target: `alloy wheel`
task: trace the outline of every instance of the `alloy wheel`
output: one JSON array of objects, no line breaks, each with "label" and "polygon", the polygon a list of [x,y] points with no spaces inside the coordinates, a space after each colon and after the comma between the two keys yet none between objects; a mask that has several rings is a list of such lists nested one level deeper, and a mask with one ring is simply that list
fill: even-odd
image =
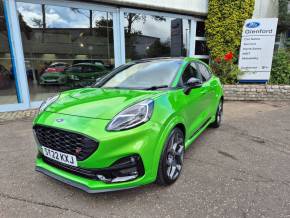
[{"label": "alloy wheel", "polygon": [[222,102],[220,102],[218,108],[217,114],[217,118],[216,118],[218,123],[220,124],[222,120],[223,110],[223,106]]},{"label": "alloy wheel", "polygon": [[166,172],[168,179],[173,180],[174,180],[180,175],[183,163],[184,155],[184,139],[182,134],[178,131],[176,131],[171,137],[169,143],[169,145],[167,151],[166,165],[167,167]]}]

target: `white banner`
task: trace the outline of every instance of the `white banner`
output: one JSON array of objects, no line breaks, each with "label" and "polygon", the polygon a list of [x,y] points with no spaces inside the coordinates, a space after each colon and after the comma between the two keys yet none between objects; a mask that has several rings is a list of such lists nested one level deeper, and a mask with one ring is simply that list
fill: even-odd
[{"label": "white banner", "polygon": [[239,68],[245,73],[238,78],[242,82],[267,82],[270,78],[270,74],[272,66],[272,61],[275,42],[276,33],[278,21],[278,18],[265,18],[261,19],[252,19],[246,20],[243,30],[242,40],[241,44],[239,60]]}]

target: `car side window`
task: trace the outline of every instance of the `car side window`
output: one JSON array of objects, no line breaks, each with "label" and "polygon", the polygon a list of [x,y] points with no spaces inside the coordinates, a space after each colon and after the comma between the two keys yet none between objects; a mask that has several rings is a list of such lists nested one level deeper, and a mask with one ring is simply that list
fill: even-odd
[{"label": "car side window", "polygon": [[201,63],[197,63],[199,68],[199,70],[203,78],[203,82],[207,81],[211,78],[211,74],[208,69],[205,65]]},{"label": "car side window", "polygon": [[96,68],[94,66],[90,66],[88,69],[90,73],[95,72],[96,72]]},{"label": "car side window", "polygon": [[92,67],[90,66],[84,66],[86,65],[82,66],[82,73],[89,73],[93,72]]},{"label": "car side window", "polygon": [[66,72],[77,72],[77,73],[81,72],[82,68],[79,66],[73,66],[68,68],[67,67]]},{"label": "car side window", "polygon": [[182,75],[181,81],[181,85],[182,85],[186,84],[189,79],[192,78],[196,78],[201,80],[202,82],[202,78],[201,75],[198,70],[197,67],[196,63],[192,62],[194,63],[189,64],[184,71]]},{"label": "car side window", "polygon": [[103,66],[95,66],[94,68],[94,72],[103,72],[105,70]]}]

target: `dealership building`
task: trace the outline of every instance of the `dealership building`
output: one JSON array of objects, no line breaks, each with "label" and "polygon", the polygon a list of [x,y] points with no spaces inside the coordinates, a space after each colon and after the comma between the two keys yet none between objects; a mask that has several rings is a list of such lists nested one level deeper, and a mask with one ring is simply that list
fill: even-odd
[{"label": "dealership building", "polygon": [[[207,0],[180,0],[176,1],[160,0],[97,0],[84,1],[52,0],[0,0],[0,112],[6,111],[21,110],[38,107],[44,99],[59,92],[77,87],[73,81],[82,78],[88,81],[93,78],[92,74],[96,71],[101,75],[113,68],[130,61],[146,58],[177,56],[194,56],[208,62],[209,54],[206,44],[204,25],[204,20],[207,14],[208,6]],[[277,17],[277,4],[272,0],[257,0],[255,10],[255,17]],[[69,78],[59,75],[64,75],[64,71],[77,72],[76,76]]]}]

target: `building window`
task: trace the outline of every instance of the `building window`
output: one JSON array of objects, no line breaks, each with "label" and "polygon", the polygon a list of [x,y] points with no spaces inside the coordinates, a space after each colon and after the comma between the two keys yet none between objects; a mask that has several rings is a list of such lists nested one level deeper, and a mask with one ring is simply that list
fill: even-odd
[{"label": "building window", "polygon": [[196,35],[198,37],[205,37],[205,23],[201,21],[199,21],[197,22]]},{"label": "building window", "polygon": [[163,57],[167,57],[171,56],[175,57],[180,56],[187,56],[187,49],[189,42],[189,23],[186,19],[163,17],[165,16],[157,16],[141,14],[131,13],[125,13],[124,17],[125,21],[125,33],[126,61],[128,61],[145,58]]},{"label": "building window", "polygon": [[207,59],[209,54],[209,50],[206,44],[205,31],[205,23],[202,21],[197,21],[196,28],[195,48],[195,56],[199,56],[199,58],[203,58],[203,60],[205,60]]},{"label": "building window", "polygon": [[3,104],[9,104],[18,103],[18,102],[15,83],[16,79],[15,69],[13,66],[13,61],[12,61],[10,52],[8,36],[6,20],[4,14],[4,9],[3,2],[4,1],[0,0],[0,105]]},{"label": "building window", "polygon": [[17,2],[17,8],[19,17],[25,61],[27,75],[30,91],[31,101],[36,101],[43,100],[52,95],[60,91],[87,86],[93,84],[97,78],[102,76],[109,72],[114,65],[113,26],[113,19],[112,13],[107,12],[68,7],[49,5]]},{"label": "building window", "polygon": [[206,46],[206,41],[201,41],[197,40],[196,42],[196,46],[195,55],[209,55],[209,51],[207,45]]}]

